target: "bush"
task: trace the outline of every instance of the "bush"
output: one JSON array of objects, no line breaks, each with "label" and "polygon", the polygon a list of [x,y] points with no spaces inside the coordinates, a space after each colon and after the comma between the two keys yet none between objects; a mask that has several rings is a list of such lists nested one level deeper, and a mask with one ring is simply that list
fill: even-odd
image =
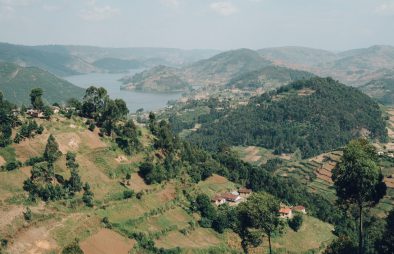
[{"label": "bush", "polygon": [[22,167],[22,163],[19,161],[11,161],[7,163],[5,167],[5,168],[7,171],[11,171],[16,169],[20,167],[21,165]]},{"label": "bush", "polygon": [[211,228],[212,226],[212,220],[211,220],[207,218],[203,217],[199,222],[200,226],[204,228]]},{"label": "bush", "polygon": [[75,242],[69,245],[63,249],[62,254],[84,254],[84,253],[80,247],[78,241],[76,240]]},{"label": "bush", "polygon": [[134,191],[130,190],[125,190],[123,193],[123,198],[126,199],[132,198],[134,195]]},{"label": "bush", "polygon": [[296,233],[299,230],[302,225],[303,221],[303,218],[301,214],[296,214],[292,219],[288,221],[288,223],[291,229],[292,228]]}]

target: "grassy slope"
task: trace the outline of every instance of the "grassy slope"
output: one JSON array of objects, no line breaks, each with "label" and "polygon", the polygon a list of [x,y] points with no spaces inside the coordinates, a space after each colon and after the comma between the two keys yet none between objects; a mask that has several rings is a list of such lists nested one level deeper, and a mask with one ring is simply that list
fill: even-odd
[{"label": "grassy slope", "polygon": [[[195,214],[189,214],[182,208],[186,201],[181,191],[185,187],[176,180],[165,184],[147,186],[136,173],[138,169],[137,164],[141,162],[146,154],[142,153],[127,157],[107,140],[99,138],[97,134],[89,132],[83,124],[83,119],[77,118],[71,121],[57,115],[51,122],[43,121],[39,122],[46,127],[46,131],[41,135],[6,149],[0,149],[0,153],[7,157],[15,157],[22,161],[33,155],[38,155],[43,152],[47,136],[51,133],[55,136],[63,153],[69,150],[77,152],[77,160],[80,165],[79,171],[83,181],[89,182],[95,195],[96,205],[94,209],[86,208],[78,202],[62,201],[47,203],[29,204],[32,208],[34,215],[33,222],[29,225],[23,226],[22,212],[26,204],[22,183],[30,175],[30,168],[28,167],[9,172],[0,172],[0,217],[8,217],[6,222],[2,223],[0,218],[0,236],[11,240],[9,250],[23,252],[31,248],[41,251],[48,251],[40,247],[45,246],[58,250],[73,241],[76,236],[82,241],[88,237],[97,233],[102,227],[100,222],[103,217],[107,217],[114,226],[113,230],[126,235],[132,232],[140,232],[151,233],[158,247],[169,248],[179,246],[187,253],[207,253],[214,250],[218,253],[228,253],[232,251],[227,245],[228,241],[225,235],[220,235],[211,230],[198,227],[187,235],[181,234],[180,229],[190,228],[190,223],[196,222],[197,218]],[[236,185],[222,177],[214,176],[190,188],[204,192],[209,195],[234,189]],[[126,172],[132,172],[131,189],[145,192],[141,200],[135,198],[127,200],[122,199],[123,190],[127,189],[118,182],[125,176]],[[65,159],[63,155],[55,166],[56,172],[66,177],[70,176],[69,172],[65,167]],[[143,129],[143,145],[148,146],[151,141],[148,133]],[[163,211],[156,216],[151,213],[159,209]],[[327,225],[323,227],[325,232],[331,227]],[[119,162],[119,157],[123,157],[123,161]],[[14,216],[10,219],[10,214]]]},{"label": "grassy slope", "polygon": [[23,67],[9,63],[0,63],[0,89],[4,94],[6,99],[16,104],[20,105],[22,104],[29,105],[30,101],[29,94],[31,89],[39,87],[44,90],[44,99],[51,103],[57,102],[61,103],[66,101],[71,98],[78,98],[82,96],[84,91],[83,89],[76,86],[45,71],[35,67]]}]

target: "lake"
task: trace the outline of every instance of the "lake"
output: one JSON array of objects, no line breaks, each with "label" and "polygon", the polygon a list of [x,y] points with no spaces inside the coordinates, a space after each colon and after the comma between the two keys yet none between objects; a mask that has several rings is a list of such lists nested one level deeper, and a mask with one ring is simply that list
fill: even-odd
[{"label": "lake", "polygon": [[169,100],[176,100],[180,98],[182,93],[150,93],[121,90],[120,87],[122,84],[119,79],[127,75],[132,75],[133,73],[118,74],[96,73],[90,73],[92,74],[87,74],[70,76],[63,78],[75,85],[83,88],[87,88],[91,86],[101,87],[105,88],[112,99],[118,98],[123,99],[126,103],[130,112],[133,113],[138,109],[142,108],[146,111],[154,111],[159,109],[164,108]]}]

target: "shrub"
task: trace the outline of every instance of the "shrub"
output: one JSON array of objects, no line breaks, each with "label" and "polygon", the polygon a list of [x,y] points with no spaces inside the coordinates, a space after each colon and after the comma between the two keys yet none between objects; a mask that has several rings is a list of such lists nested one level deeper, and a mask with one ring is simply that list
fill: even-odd
[{"label": "shrub", "polygon": [[126,199],[132,198],[134,195],[134,191],[130,190],[125,190],[123,193],[123,198]]},{"label": "shrub", "polygon": [[288,223],[291,229],[292,228],[296,233],[299,230],[302,225],[303,221],[303,218],[301,214],[296,214],[292,219],[288,221]]}]

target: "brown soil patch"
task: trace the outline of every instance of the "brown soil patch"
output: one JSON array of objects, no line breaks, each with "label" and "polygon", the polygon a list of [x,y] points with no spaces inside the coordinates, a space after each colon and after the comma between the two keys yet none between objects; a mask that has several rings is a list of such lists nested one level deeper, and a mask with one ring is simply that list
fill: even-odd
[{"label": "brown soil patch", "polygon": [[114,159],[119,163],[128,163],[129,161],[126,156],[122,155],[120,155],[116,158]]},{"label": "brown soil patch", "polygon": [[206,229],[197,229],[186,236],[177,231],[170,232],[168,235],[156,241],[157,247],[162,248],[172,248],[176,247],[187,248],[205,248],[216,245],[220,243],[220,241],[210,230]]},{"label": "brown soil patch", "polygon": [[394,188],[394,178],[385,178],[384,181],[387,187],[390,188]]},{"label": "brown soil patch", "polygon": [[250,162],[256,162],[260,160],[262,156],[258,155],[259,151],[259,148],[254,146],[250,146],[246,148],[245,151],[247,154],[244,158],[245,161]]},{"label": "brown soil patch", "polygon": [[6,164],[6,163],[5,159],[1,156],[0,157],[0,166],[2,166]]},{"label": "brown soil patch", "polygon": [[206,183],[217,184],[226,184],[228,182],[227,178],[214,174],[213,175],[205,180]]},{"label": "brown soil patch", "polygon": [[298,95],[301,96],[308,96],[313,94],[314,92],[315,94],[315,90],[310,89],[306,88],[304,89],[302,89],[298,91]]},{"label": "brown soil patch", "polygon": [[60,133],[62,134],[57,134],[56,133],[55,138],[59,145],[59,150],[64,154],[65,154],[69,151],[78,151],[79,147],[80,143],[81,145],[81,140],[80,136],[76,133]]},{"label": "brown soil patch", "polygon": [[134,173],[131,175],[130,186],[134,191],[139,192],[143,190],[149,189],[153,188],[151,186],[147,185],[144,181],[142,177],[140,177],[138,173]]},{"label": "brown soil patch", "polygon": [[[87,130],[85,131],[80,133],[83,144],[86,144],[89,148],[93,149],[102,148],[108,147],[107,146],[100,138],[96,132],[92,132]],[[98,133],[98,130],[97,131]]]},{"label": "brown soil patch", "polygon": [[11,224],[14,219],[20,216],[22,216],[24,209],[22,206],[12,206],[10,207],[4,208],[1,210],[0,211],[0,231],[6,227],[6,226]]},{"label": "brown soil patch", "polygon": [[112,253],[121,254],[127,254],[134,246],[136,242],[133,240],[124,237],[115,232],[108,229],[101,229],[99,232],[83,241],[80,245],[85,254],[114,254]]},{"label": "brown soil patch", "polygon": [[16,152],[16,155],[17,159],[23,162],[30,158],[30,157],[42,155],[44,151],[47,140],[49,136],[49,134],[41,134],[43,135],[39,135],[32,139],[26,139],[19,143],[20,144],[15,144],[11,145],[15,148]]},{"label": "brown soil patch", "polygon": [[9,247],[8,250],[9,253],[15,253],[15,254],[19,253],[36,254],[47,253],[58,248],[57,244],[54,239],[50,235],[50,230],[46,227],[43,226],[39,227],[32,227],[20,233],[14,240]]}]

